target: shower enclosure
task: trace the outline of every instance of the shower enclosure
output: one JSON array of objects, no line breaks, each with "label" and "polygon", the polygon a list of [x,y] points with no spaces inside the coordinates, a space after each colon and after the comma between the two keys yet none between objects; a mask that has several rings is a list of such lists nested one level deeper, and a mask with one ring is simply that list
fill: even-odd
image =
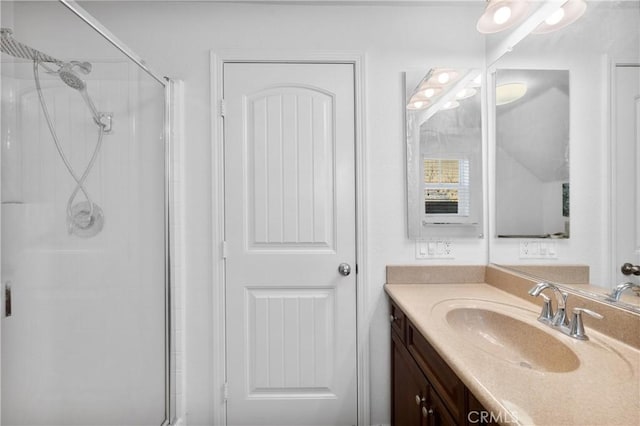
[{"label": "shower enclosure", "polygon": [[1,149],[1,281],[2,285],[1,350],[1,425],[168,425],[174,415],[175,388],[172,340],[169,235],[170,178],[169,117],[171,82],[152,73],[133,53],[73,1],[13,2],[3,0],[0,6]]}]

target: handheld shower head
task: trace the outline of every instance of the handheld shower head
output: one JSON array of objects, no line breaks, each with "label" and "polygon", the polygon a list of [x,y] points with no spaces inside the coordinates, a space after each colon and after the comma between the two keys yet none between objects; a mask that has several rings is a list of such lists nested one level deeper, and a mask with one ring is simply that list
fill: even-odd
[{"label": "handheld shower head", "polygon": [[73,69],[73,64],[65,64],[59,69],[58,74],[61,80],[70,87],[79,91],[86,90],[86,85],[85,81],[80,78]]},{"label": "handheld shower head", "polygon": [[81,63],[73,60],[72,62],[63,64],[59,69],[57,73],[61,80],[69,87],[76,90],[80,93],[91,113],[94,121],[99,127],[106,128],[107,125],[102,121],[102,117],[92,100],[87,91],[87,86],[85,81],[78,75],[74,69],[74,67],[78,67],[80,71],[86,74],[91,71],[91,64],[87,62]]}]

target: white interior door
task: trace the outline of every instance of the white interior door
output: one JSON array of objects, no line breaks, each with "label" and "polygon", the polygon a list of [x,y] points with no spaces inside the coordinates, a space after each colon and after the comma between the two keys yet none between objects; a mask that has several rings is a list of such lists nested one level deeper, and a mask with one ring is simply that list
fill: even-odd
[{"label": "white interior door", "polygon": [[625,262],[640,266],[640,227],[638,221],[640,214],[640,174],[637,167],[640,162],[640,66],[617,66],[616,71],[616,111],[615,124],[616,138],[615,167],[614,171],[616,182],[615,195],[616,203],[614,207],[616,222],[616,254],[613,265],[616,269],[616,274],[613,286],[624,281],[640,282],[640,277],[632,275],[623,275],[620,268]]},{"label": "white interior door", "polygon": [[[352,64],[226,63],[224,67],[225,189],[227,387],[227,425],[352,425],[357,423],[356,370],[355,178],[354,69]],[[341,264],[349,265],[353,271],[346,276],[338,271]]]}]

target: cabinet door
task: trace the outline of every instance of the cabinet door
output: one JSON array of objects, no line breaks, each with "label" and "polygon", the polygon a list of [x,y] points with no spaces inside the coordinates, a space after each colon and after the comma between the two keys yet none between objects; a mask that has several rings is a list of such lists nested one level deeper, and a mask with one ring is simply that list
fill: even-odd
[{"label": "cabinet door", "polygon": [[425,426],[427,418],[423,417],[421,409],[424,406],[423,399],[425,402],[428,397],[428,386],[425,379],[404,347],[395,332],[392,332],[392,426]]},{"label": "cabinet door", "polygon": [[496,426],[499,424],[494,422],[490,412],[480,403],[469,390],[467,393],[468,408],[467,409],[467,425],[485,425]]},{"label": "cabinet door", "polygon": [[457,424],[440,398],[432,388],[430,391],[430,396],[427,408],[428,412],[427,421],[428,426],[456,426]]}]

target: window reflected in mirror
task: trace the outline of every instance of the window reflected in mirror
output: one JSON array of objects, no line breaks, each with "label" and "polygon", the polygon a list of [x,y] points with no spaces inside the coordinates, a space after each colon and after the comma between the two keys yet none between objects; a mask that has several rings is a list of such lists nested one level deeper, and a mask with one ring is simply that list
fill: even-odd
[{"label": "window reflected in mirror", "polygon": [[470,203],[469,200],[469,160],[465,159],[445,159],[425,158],[423,162],[424,168],[424,173],[425,215],[441,215],[468,216]]}]

